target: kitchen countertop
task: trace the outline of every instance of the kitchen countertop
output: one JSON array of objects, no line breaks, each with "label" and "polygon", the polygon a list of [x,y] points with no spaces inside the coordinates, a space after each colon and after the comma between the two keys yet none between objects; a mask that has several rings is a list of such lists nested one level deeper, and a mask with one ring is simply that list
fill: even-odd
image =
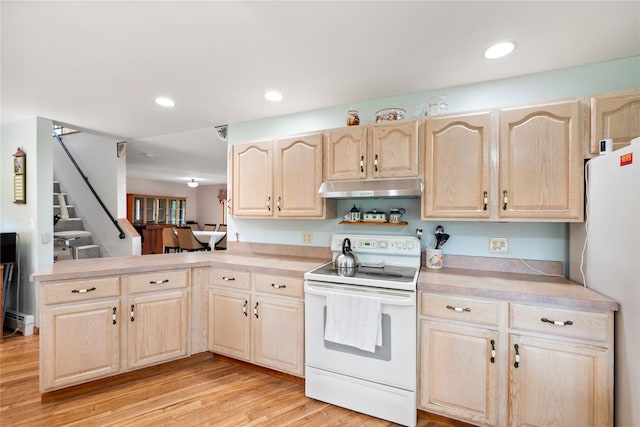
[{"label": "kitchen countertop", "polygon": [[30,275],[30,281],[50,281],[76,279],[92,277],[142,273],[156,271],[186,268],[207,267],[226,269],[232,269],[242,267],[242,271],[270,274],[288,275],[301,277],[305,272],[325,263],[327,259],[250,255],[252,256],[228,254],[223,251],[209,251],[205,252],[194,252],[101,258],[60,261],[47,268]]},{"label": "kitchen countertop", "polygon": [[455,294],[466,296],[493,298],[525,303],[559,305],[568,308],[601,311],[618,311],[618,303],[584,287],[577,283],[562,277],[516,273],[512,273],[446,268],[435,270],[422,268],[418,280],[418,290]]},{"label": "kitchen countertop", "polygon": [[[418,290],[454,294],[466,296],[492,298],[532,304],[561,305],[568,308],[599,311],[619,310],[616,302],[563,277],[454,268],[444,268],[438,271],[422,267],[418,281]],[[31,275],[30,280],[43,282],[140,273],[165,270],[201,267],[207,267],[219,269],[240,269],[247,272],[282,275],[302,278],[304,273],[324,264],[327,260],[323,258],[306,258],[277,255],[257,255],[235,254],[222,251],[196,252],[87,259],[60,261],[48,268]]]}]

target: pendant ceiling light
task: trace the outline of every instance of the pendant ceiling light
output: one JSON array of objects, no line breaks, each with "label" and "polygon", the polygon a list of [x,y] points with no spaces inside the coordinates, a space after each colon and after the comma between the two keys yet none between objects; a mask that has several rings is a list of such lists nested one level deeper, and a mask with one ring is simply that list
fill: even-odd
[{"label": "pendant ceiling light", "polygon": [[196,179],[190,179],[192,180],[188,182],[187,185],[192,188],[198,187],[199,183],[194,180]]}]

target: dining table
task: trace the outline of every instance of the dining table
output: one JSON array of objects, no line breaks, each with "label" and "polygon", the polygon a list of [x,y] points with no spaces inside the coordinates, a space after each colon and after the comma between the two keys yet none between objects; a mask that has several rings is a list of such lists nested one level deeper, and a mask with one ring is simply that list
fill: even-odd
[{"label": "dining table", "polygon": [[192,233],[196,239],[203,243],[208,243],[212,250],[215,249],[215,244],[222,240],[227,233],[223,231],[213,231],[193,230]]}]

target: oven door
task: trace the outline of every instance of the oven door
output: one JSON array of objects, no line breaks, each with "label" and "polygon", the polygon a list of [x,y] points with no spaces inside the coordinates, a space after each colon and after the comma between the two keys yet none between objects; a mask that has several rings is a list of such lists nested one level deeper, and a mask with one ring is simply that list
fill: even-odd
[{"label": "oven door", "polygon": [[[411,391],[416,391],[416,296],[414,291],[396,290],[310,281],[306,281],[304,286],[305,292],[305,348],[306,366]],[[382,346],[376,346],[375,352],[367,352],[354,347],[331,342],[324,339],[325,334],[327,295],[331,293],[374,296],[380,299],[382,315]]]}]

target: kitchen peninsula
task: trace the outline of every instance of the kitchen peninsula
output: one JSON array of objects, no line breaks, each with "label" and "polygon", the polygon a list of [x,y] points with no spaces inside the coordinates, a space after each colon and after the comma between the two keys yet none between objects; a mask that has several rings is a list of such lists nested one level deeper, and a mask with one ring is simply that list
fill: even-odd
[{"label": "kitchen peninsula", "polygon": [[[326,261],[323,257],[305,258],[278,255],[253,255],[249,252],[232,250],[225,253],[188,253],[64,261],[31,276],[39,284],[41,329],[40,392],[44,393],[207,351],[229,356],[303,378],[303,274]],[[585,420],[588,425],[612,425],[613,375],[613,314],[618,304],[564,278],[525,274],[445,268],[439,271],[421,269],[418,286],[418,311],[419,409],[474,423],[489,424],[511,417],[535,421],[535,405],[544,404]],[[536,391],[539,386],[542,390],[561,389],[568,402]],[[544,367],[545,375],[536,370]]]}]

